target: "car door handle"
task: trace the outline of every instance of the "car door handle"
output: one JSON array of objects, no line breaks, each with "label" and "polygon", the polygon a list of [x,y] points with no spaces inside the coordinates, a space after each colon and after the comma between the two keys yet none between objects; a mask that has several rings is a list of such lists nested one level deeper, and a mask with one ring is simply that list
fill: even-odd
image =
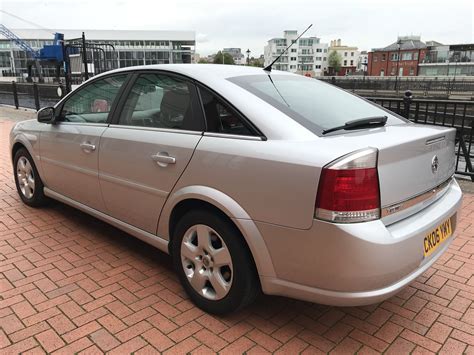
[{"label": "car door handle", "polygon": [[169,154],[165,152],[161,152],[157,154],[151,156],[152,160],[158,163],[158,165],[163,166],[165,166],[169,164],[175,164],[176,162],[176,158],[168,155]]},{"label": "car door handle", "polygon": [[82,150],[89,153],[90,152],[95,151],[96,147],[94,144],[86,143],[81,143],[80,146]]}]

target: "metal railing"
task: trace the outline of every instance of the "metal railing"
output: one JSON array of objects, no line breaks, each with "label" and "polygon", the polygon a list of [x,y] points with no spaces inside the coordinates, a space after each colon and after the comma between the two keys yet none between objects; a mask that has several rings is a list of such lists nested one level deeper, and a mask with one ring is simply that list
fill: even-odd
[{"label": "metal railing", "polygon": [[458,94],[462,94],[468,96],[474,96],[474,80],[471,78],[434,78],[412,77],[371,77],[355,76],[353,77],[322,77],[318,79],[332,84],[347,90],[354,91],[358,90],[375,91],[390,91],[403,92],[407,90],[426,96],[432,93],[445,95]]},{"label": "metal railing", "polygon": [[[390,110],[403,116],[416,123],[426,124],[456,128],[457,132],[456,145],[456,174],[470,177],[474,181],[473,159],[474,155],[474,101],[440,100],[414,99],[408,91],[404,98],[376,97],[365,97],[368,99]],[[38,110],[42,107],[54,105],[61,98],[58,94],[58,88],[61,87],[62,95],[66,94],[65,88],[58,85],[51,85],[31,83],[0,82],[0,104],[6,104],[12,106],[30,108]]]},{"label": "metal railing", "polygon": [[367,99],[403,116],[413,122],[417,123],[448,127],[452,127],[457,130],[456,141],[456,174],[470,177],[473,182],[474,180],[473,160],[474,156],[474,101],[444,100],[437,100],[415,99],[407,92],[403,98],[395,98],[367,97]]},{"label": "metal railing", "polygon": [[[0,82],[0,104],[14,106],[18,109],[20,107],[29,108],[39,110],[41,107],[52,106],[60,100],[62,96],[66,94],[65,87],[57,84],[53,85],[32,83]],[[61,96],[58,95],[60,90]]]}]

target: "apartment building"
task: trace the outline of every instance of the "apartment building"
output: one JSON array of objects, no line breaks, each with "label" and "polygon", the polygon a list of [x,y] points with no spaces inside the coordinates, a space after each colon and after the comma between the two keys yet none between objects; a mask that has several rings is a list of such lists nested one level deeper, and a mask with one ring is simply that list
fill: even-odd
[{"label": "apartment building", "polygon": [[[316,37],[302,37],[274,64],[273,69],[287,71],[313,77],[318,76],[322,76],[328,69],[327,61],[328,53],[328,43],[320,43],[320,38]],[[282,37],[274,38],[270,39],[264,49],[264,66],[268,65],[280,55],[285,49],[288,46],[297,39],[299,33],[295,30],[285,30]]]}]

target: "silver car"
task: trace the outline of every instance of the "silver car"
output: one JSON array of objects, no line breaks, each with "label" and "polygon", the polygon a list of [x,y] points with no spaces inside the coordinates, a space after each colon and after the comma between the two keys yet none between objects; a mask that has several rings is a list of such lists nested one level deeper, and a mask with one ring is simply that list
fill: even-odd
[{"label": "silver car", "polygon": [[61,201],[107,222],[170,254],[183,286],[193,302],[207,312],[217,313],[234,311],[250,303],[259,292],[333,305],[360,305],[376,303],[393,295],[429,268],[447,249],[453,238],[462,195],[454,176],[455,129],[413,124],[401,117],[361,98],[317,80],[287,73],[240,66],[176,64],[126,68],[99,75],[86,82],[55,105],[41,110],[36,121],[18,122],[11,132],[11,150],[15,179],[20,197],[28,206],[42,206],[49,198]]}]

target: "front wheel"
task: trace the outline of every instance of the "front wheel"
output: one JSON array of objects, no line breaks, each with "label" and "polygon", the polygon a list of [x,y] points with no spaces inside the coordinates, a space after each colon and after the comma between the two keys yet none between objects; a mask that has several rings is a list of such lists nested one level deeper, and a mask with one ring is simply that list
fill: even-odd
[{"label": "front wheel", "polygon": [[193,302],[199,307],[207,312],[217,314],[223,314],[231,312],[246,306],[254,300],[259,290],[258,278],[251,255],[238,229],[231,223],[221,216],[206,210],[190,211],[180,219],[175,229],[171,249],[174,265],[183,286]]},{"label": "front wheel", "polygon": [[24,203],[32,207],[40,207],[47,203],[47,199],[43,192],[43,187],[44,187],[35,165],[31,156],[25,148],[21,148],[15,153],[13,161],[15,181],[18,193]]}]

